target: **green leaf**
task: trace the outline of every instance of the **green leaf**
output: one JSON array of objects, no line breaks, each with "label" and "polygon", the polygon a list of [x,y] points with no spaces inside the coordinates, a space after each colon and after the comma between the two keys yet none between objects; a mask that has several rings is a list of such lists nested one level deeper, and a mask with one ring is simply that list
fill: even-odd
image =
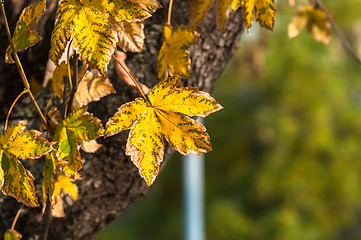
[{"label": "green leaf", "polygon": [[18,158],[27,159],[35,159],[40,157],[51,151],[52,149],[48,141],[41,137],[41,133],[37,131],[33,130],[22,132],[26,122],[21,122],[13,126],[0,135],[0,179],[2,191],[4,194],[12,196],[20,202],[24,203],[25,205],[34,207],[38,206],[37,200],[35,194],[35,189],[33,181],[34,179],[31,173],[27,170],[24,167],[18,159]]},{"label": "green leaf", "polygon": [[92,114],[86,113],[86,107],[82,107],[72,113],[64,120],[59,124],[56,130],[54,138],[55,146],[58,152],[58,158],[61,160],[66,162],[66,165],[69,169],[71,175],[74,175],[82,166],[82,162],[80,156],[79,147],[83,140],[89,141],[90,140],[95,139],[103,135],[104,130],[101,124],[99,119],[92,116]]},{"label": "green leaf", "polygon": [[181,26],[173,30],[171,26],[165,24],[164,29],[164,41],[159,52],[158,61],[158,79],[163,80],[170,76],[177,75],[184,77],[190,77],[190,65],[191,61],[190,58],[189,53],[186,49],[195,42],[199,35],[199,34],[187,27]]},{"label": "green leaf", "polygon": [[130,156],[133,162],[139,170],[140,174],[146,182],[148,186],[153,183],[159,171],[159,166],[163,159],[164,150],[163,135],[167,140],[176,150],[185,155],[194,154],[199,154],[210,151],[212,149],[209,137],[204,126],[187,116],[206,116],[213,112],[220,110],[222,107],[207,93],[199,91],[197,87],[176,88],[180,82],[180,78],[177,76],[166,79],[157,85],[147,94],[151,105],[144,99],[138,98],[134,101],[123,105],[119,108],[117,113],[109,120],[106,126],[106,137],[111,136],[123,130],[130,129],[129,135],[126,148],[126,154]]},{"label": "green leaf", "polygon": [[16,231],[14,230],[8,230],[5,232],[4,239],[5,240],[17,240],[21,239],[22,235]]},{"label": "green leaf", "polygon": [[[34,45],[41,40],[37,32],[33,30],[36,25],[43,15],[45,11],[46,0],[42,0],[32,4],[28,6],[23,10],[15,29],[12,39],[16,52],[23,50],[25,50],[29,47]],[[6,52],[5,61],[8,63],[15,63],[11,56],[12,52],[11,46],[8,46]]]}]

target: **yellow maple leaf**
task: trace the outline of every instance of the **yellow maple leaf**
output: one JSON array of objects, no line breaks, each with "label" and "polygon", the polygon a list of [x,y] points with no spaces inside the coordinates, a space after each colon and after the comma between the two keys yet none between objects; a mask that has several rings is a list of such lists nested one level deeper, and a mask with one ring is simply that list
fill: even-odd
[{"label": "yellow maple leaf", "polygon": [[277,10],[275,4],[274,0],[241,0],[241,4],[243,7],[243,16],[246,23],[246,29],[248,30],[252,25],[253,20],[256,19],[262,27],[264,27],[268,29],[273,30],[275,21],[275,14]]},{"label": "yellow maple leaf", "polygon": [[[34,45],[41,40],[37,32],[32,29],[37,25],[37,24],[40,19],[44,14],[45,10],[46,0],[40,0],[40,1],[32,4],[28,6],[23,10],[15,29],[12,39],[16,53],[18,51],[25,50],[29,47]],[[5,61],[8,63],[15,63],[11,56],[12,50],[9,45],[6,51]]]},{"label": "yellow maple leaf", "polygon": [[288,36],[291,38],[295,37],[305,28],[307,29],[308,33],[312,36],[317,40],[325,44],[329,43],[331,39],[331,24],[326,14],[320,8],[315,8],[311,5],[307,5],[303,6],[299,6],[298,10],[293,17],[291,21],[288,25]]},{"label": "yellow maple leaf", "polygon": [[57,66],[65,48],[70,39],[72,39],[72,45],[79,55],[82,61],[86,61],[92,67],[98,69],[103,76],[107,70],[107,66],[111,56],[114,53],[116,45],[116,32],[113,28],[113,24],[119,24],[124,21],[140,21],[150,16],[154,9],[158,7],[157,2],[149,0],[144,2],[139,0],[115,0],[111,1],[105,0],[99,0],[95,1],[89,0],[63,0],[60,4],[57,13],[58,20],[54,28],[51,39],[50,58]]},{"label": "yellow maple leaf", "polygon": [[144,179],[148,186],[153,183],[159,171],[159,166],[163,159],[163,150],[164,146],[162,136],[164,136],[167,140],[176,150],[185,155],[194,154],[199,154],[210,151],[212,149],[209,137],[204,126],[189,117],[196,116],[200,116],[205,117],[214,112],[222,108],[208,93],[199,91],[197,87],[192,87],[176,88],[180,82],[180,77],[174,76],[162,81],[149,91],[148,96],[149,102],[142,98],[138,98],[134,101],[123,105],[119,108],[117,113],[109,120],[106,126],[106,136],[108,137],[118,133],[123,130],[130,129],[129,135],[126,148],[126,154],[130,156],[134,164],[138,167],[140,174]]},{"label": "yellow maple leaf", "polygon": [[30,172],[22,165],[18,158],[24,159],[36,159],[51,151],[51,147],[48,141],[41,137],[41,133],[35,130],[23,132],[25,126],[25,122],[19,122],[18,124],[11,127],[4,132],[0,136],[0,187],[3,193],[14,197],[20,202],[24,203],[25,205],[34,207],[38,206],[37,200],[35,195],[34,178]]},{"label": "yellow maple leaf", "polygon": [[195,42],[199,35],[199,34],[185,26],[181,26],[173,30],[171,26],[165,24],[164,29],[164,41],[159,52],[158,59],[158,78],[162,80],[166,79],[169,76],[178,75],[182,77],[190,77],[190,60],[189,53],[186,49]]}]

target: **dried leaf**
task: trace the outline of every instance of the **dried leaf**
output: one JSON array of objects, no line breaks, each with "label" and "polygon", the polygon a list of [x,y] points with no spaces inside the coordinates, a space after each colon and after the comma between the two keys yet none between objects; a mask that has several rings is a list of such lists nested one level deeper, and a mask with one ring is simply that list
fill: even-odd
[{"label": "dried leaf", "polygon": [[[56,66],[56,67],[53,73],[52,82],[52,88],[56,96],[62,99],[63,98],[64,84],[64,79],[68,79],[69,74],[68,73],[68,67],[66,63],[64,62],[63,61],[60,65]],[[72,75],[72,71],[71,69],[71,73]]]},{"label": "dried leaf", "polygon": [[112,93],[115,93],[115,89],[108,78],[100,75],[98,71],[94,69],[95,70],[88,71],[84,76],[80,82],[74,97],[74,104],[76,108],[78,108],[87,105],[91,102],[95,101],[99,101],[101,98],[106,96]]},{"label": "dried leaf", "polygon": [[83,141],[81,145],[81,149],[86,152],[89,153],[95,153],[102,145],[97,143],[97,141],[95,140],[91,140],[89,141]]},{"label": "dried leaf", "polygon": [[109,120],[106,126],[106,136],[111,136],[118,133],[123,130],[130,129],[126,150],[126,154],[130,156],[134,164],[138,167],[140,174],[144,179],[148,186],[153,183],[159,171],[159,166],[163,159],[163,135],[167,140],[176,150],[185,155],[207,152],[211,150],[211,144],[207,133],[205,127],[187,116],[206,116],[222,108],[208,93],[202,92],[195,87],[175,88],[180,84],[180,79],[177,75],[162,81],[157,85],[147,94],[151,105],[147,101],[142,98],[138,98],[134,101],[123,105],[119,108],[117,113]]},{"label": "dried leaf", "polygon": [[117,33],[118,40],[117,44],[120,48],[124,50],[124,51],[139,52],[141,51],[143,46],[145,37],[144,32],[144,26],[142,22],[128,22],[124,21],[118,24],[114,24],[115,30]]}]

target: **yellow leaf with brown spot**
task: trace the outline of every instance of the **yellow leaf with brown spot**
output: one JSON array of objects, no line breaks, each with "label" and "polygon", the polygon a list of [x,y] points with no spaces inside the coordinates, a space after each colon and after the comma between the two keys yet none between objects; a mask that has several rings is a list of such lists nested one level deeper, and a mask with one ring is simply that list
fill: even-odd
[{"label": "yellow leaf with brown spot", "polygon": [[[16,52],[23,50],[25,50],[29,47],[34,45],[41,40],[37,32],[33,30],[43,15],[45,11],[46,0],[40,0],[40,1],[32,4],[26,7],[22,12],[18,22],[17,23],[12,39],[14,46]],[[8,63],[16,63],[12,58],[11,53],[12,55],[12,50],[9,45],[6,51],[5,61]]]},{"label": "yellow leaf with brown spot", "polygon": [[106,136],[111,136],[118,133],[123,130],[130,129],[129,135],[126,148],[126,154],[130,156],[134,164],[138,167],[140,174],[146,182],[148,186],[153,183],[159,171],[159,166],[163,159],[164,150],[163,135],[167,140],[176,150],[185,155],[194,154],[199,154],[210,151],[212,149],[209,137],[204,126],[189,117],[198,116],[205,117],[212,113],[223,108],[207,93],[199,91],[197,87],[192,87],[176,88],[180,83],[180,76],[174,76],[162,81],[153,88],[147,95],[150,102],[142,98],[138,98],[134,101],[123,105],[119,108],[117,112],[108,122],[106,126]]},{"label": "yellow leaf with brown spot", "polygon": [[12,196],[17,200],[25,204],[25,205],[34,207],[38,206],[37,199],[35,195],[34,178],[30,172],[26,170],[18,158],[24,159],[35,159],[40,157],[51,151],[52,149],[49,142],[42,137],[40,132],[33,130],[22,132],[25,126],[25,122],[21,122],[16,125],[9,127],[4,133],[0,134],[0,188],[4,194]]},{"label": "yellow leaf with brown spot", "polygon": [[58,66],[59,60],[63,54],[67,44],[72,38],[72,45],[79,55],[81,60],[88,63],[91,67],[96,68],[104,76],[110,59],[116,48],[116,33],[113,24],[118,24],[124,21],[132,22],[133,21],[141,21],[152,15],[151,14],[159,6],[157,1],[153,1],[149,0],[144,2],[139,0],[99,0],[95,1],[89,0],[62,0],[57,11],[58,20],[55,25],[51,40],[50,59]]},{"label": "yellow leaf with brown spot", "polygon": [[247,30],[251,27],[254,20],[258,21],[261,26],[270,30],[273,30],[275,21],[275,14],[277,10],[275,4],[274,0],[241,0],[241,3],[243,7],[243,15],[246,25]]},{"label": "yellow leaf with brown spot", "polygon": [[173,30],[171,26],[165,24],[164,29],[164,41],[159,52],[158,59],[158,79],[163,80],[170,76],[177,75],[184,77],[190,77],[190,65],[191,61],[190,59],[189,52],[185,49],[190,46],[195,42],[199,35],[199,34],[187,27],[181,26]]}]

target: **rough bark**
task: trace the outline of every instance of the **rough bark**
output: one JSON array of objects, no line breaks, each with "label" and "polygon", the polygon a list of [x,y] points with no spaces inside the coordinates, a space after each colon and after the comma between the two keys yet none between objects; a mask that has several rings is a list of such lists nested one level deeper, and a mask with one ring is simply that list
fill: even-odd
[{"label": "rough bark", "polygon": [[[144,182],[139,176],[138,171],[124,152],[128,132],[120,134],[100,141],[103,146],[96,154],[88,154],[82,153],[84,164],[80,172],[82,180],[77,183],[79,187],[79,196],[75,203],[65,196],[65,218],[53,218],[50,224],[49,239],[89,239],[120,214],[129,205],[148,191]],[[240,13],[233,14],[228,21],[225,32],[220,32],[216,27],[215,7],[213,7],[204,21],[197,29],[201,36],[190,49],[192,61],[192,78],[183,80],[182,85],[198,86],[201,90],[210,92],[221,73],[237,47],[240,36],[243,30],[243,26]],[[157,65],[156,60],[162,41],[162,25],[166,22],[168,1],[160,1],[164,6],[145,22],[146,41],[142,53],[138,54],[128,53],[127,64],[136,77],[143,83],[150,87],[154,86],[157,82]],[[49,8],[39,27],[44,40],[33,48],[20,55],[28,76],[34,76],[39,79],[43,78],[49,47],[49,40],[53,25],[56,5],[57,0],[48,0]],[[4,64],[4,52],[8,44],[2,25],[0,31],[0,104],[1,108],[0,117],[4,119],[9,104],[23,88],[15,66]],[[115,76],[114,69],[111,64],[109,71],[109,75],[118,93],[89,106],[89,111],[101,119],[103,123],[114,114],[118,106],[135,98],[135,93]],[[41,208],[25,208],[19,219],[15,229],[21,233],[24,239],[38,239],[41,232]],[[0,236],[10,226],[15,215],[21,204],[12,198],[0,194]],[[173,8],[172,21],[173,26],[188,24],[188,16],[191,0],[175,1]],[[25,118],[31,121],[31,125],[39,125],[35,111],[25,98],[21,103],[17,104],[12,118],[18,119]],[[13,30],[19,11],[12,6],[7,6],[10,21]],[[49,97],[49,92],[45,90],[36,96],[43,107]],[[39,183],[41,177],[41,163],[31,170]],[[172,153],[171,148],[167,145],[165,149],[165,160],[162,167]],[[28,0],[18,0],[19,8]],[[5,2],[10,5],[10,0]]]}]

